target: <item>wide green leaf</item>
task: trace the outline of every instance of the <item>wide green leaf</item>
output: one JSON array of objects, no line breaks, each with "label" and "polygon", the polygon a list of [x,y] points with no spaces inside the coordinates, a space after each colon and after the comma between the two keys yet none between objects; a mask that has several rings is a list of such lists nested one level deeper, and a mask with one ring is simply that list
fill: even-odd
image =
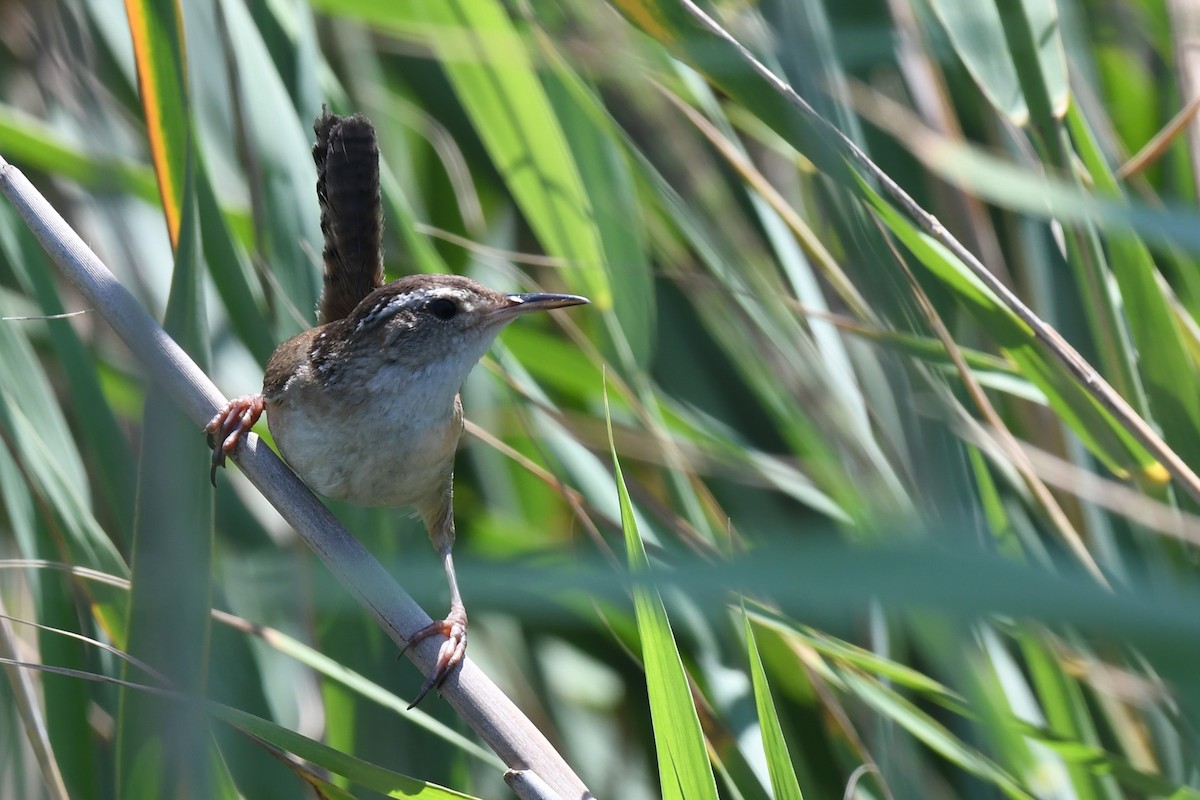
[{"label": "wide green leaf", "polygon": [[[1055,116],[1060,117],[1065,113],[1069,95],[1065,55],[1058,28],[1058,13],[1054,0],[982,0],[965,4],[954,0],[930,0],[930,6],[943,26],[954,50],[991,104],[1015,125],[1022,126],[1029,122],[1030,112],[1013,59],[1027,59],[1036,65]],[[1001,13],[1023,16],[1027,21],[1037,48],[1031,60],[1025,52],[1018,55],[1010,50]]]}]

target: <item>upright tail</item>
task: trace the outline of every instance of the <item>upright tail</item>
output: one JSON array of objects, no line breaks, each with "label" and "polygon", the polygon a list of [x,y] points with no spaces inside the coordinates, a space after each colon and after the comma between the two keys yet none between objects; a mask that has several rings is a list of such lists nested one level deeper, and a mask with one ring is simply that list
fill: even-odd
[{"label": "upright tail", "polygon": [[321,227],[324,239],[324,285],[318,308],[319,323],[323,324],[348,316],[361,300],[383,283],[382,248],[382,211],[379,170],[379,152],[374,126],[361,113],[346,117],[331,114],[324,110],[313,126],[317,138],[312,151],[318,174],[317,193],[321,211]]}]

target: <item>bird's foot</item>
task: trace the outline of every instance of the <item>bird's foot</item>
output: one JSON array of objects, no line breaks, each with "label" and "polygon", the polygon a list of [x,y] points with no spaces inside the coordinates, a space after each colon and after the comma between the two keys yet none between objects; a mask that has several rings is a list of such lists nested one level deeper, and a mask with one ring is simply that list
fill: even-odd
[{"label": "bird's foot", "polygon": [[432,689],[439,689],[453,670],[463,662],[467,645],[467,619],[465,611],[460,608],[452,608],[446,619],[434,622],[413,634],[401,651],[401,656],[411,647],[427,638],[438,635],[447,637],[441,646],[435,666],[415,699],[408,707],[411,711]]},{"label": "bird's foot", "polygon": [[214,486],[216,485],[216,471],[218,467],[224,466],[227,456],[239,442],[243,434],[249,431],[257,421],[264,411],[264,399],[262,395],[247,395],[230,400],[223,410],[213,417],[205,427],[209,445],[213,450],[210,478]]}]

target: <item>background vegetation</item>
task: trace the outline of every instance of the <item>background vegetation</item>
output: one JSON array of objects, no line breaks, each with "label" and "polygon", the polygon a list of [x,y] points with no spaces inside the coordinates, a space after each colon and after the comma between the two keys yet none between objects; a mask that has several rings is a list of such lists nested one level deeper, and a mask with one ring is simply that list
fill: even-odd
[{"label": "background vegetation", "polygon": [[[538,286],[590,295],[590,308],[512,326],[463,391],[472,429],[457,462],[458,560],[472,627],[470,653],[537,723],[598,797],[1196,797],[1200,789],[1197,483],[1185,465],[1200,465],[1200,235],[1194,208],[1198,152],[1179,128],[1152,142],[1200,86],[1183,46],[1198,5],[1184,0],[770,0],[706,5],[712,20],[857,145],[1082,355],[1163,438],[1136,434],[1135,417],[1097,400],[1061,353],[954,252],[920,229],[896,195],[685,0],[188,1],[18,0],[0,5],[0,155],[21,168],[229,395],[255,391],[274,345],[312,323],[321,248],[309,142],[320,105],[373,118],[384,154],[388,273],[456,271],[514,291]],[[0,687],[0,797],[452,796],[398,777],[400,773],[483,797],[507,796],[498,764],[437,698],[404,712],[421,678],[235,469],[209,488],[204,438],[142,374],[130,353],[64,283],[8,205],[0,203],[0,603],[0,654],[10,666]],[[446,604],[442,574],[419,526],[402,515],[337,506],[337,515],[433,614]],[[137,687],[201,690],[220,705],[196,706]],[[608,423],[629,495],[615,478]]]}]

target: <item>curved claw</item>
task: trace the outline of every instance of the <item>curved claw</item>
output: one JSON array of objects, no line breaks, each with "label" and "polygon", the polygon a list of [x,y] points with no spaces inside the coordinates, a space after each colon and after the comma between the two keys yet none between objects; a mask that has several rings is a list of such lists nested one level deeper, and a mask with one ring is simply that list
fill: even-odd
[{"label": "curved claw", "polygon": [[465,612],[453,608],[446,619],[434,622],[413,634],[400,652],[401,656],[414,645],[432,636],[439,635],[447,637],[440,647],[437,660],[433,669],[416,697],[408,707],[411,711],[432,689],[440,689],[453,670],[461,664],[464,659],[467,645],[467,621]]},{"label": "curved claw", "polygon": [[213,417],[204,428],[209,445],[213,450],[210,478],[215,488],[217,469],[223,466],[229,453],[234,449],[244,433],[250,431],[264,411],[264,399],[262,395],[248,395],[231,399],[223,410]]}]

